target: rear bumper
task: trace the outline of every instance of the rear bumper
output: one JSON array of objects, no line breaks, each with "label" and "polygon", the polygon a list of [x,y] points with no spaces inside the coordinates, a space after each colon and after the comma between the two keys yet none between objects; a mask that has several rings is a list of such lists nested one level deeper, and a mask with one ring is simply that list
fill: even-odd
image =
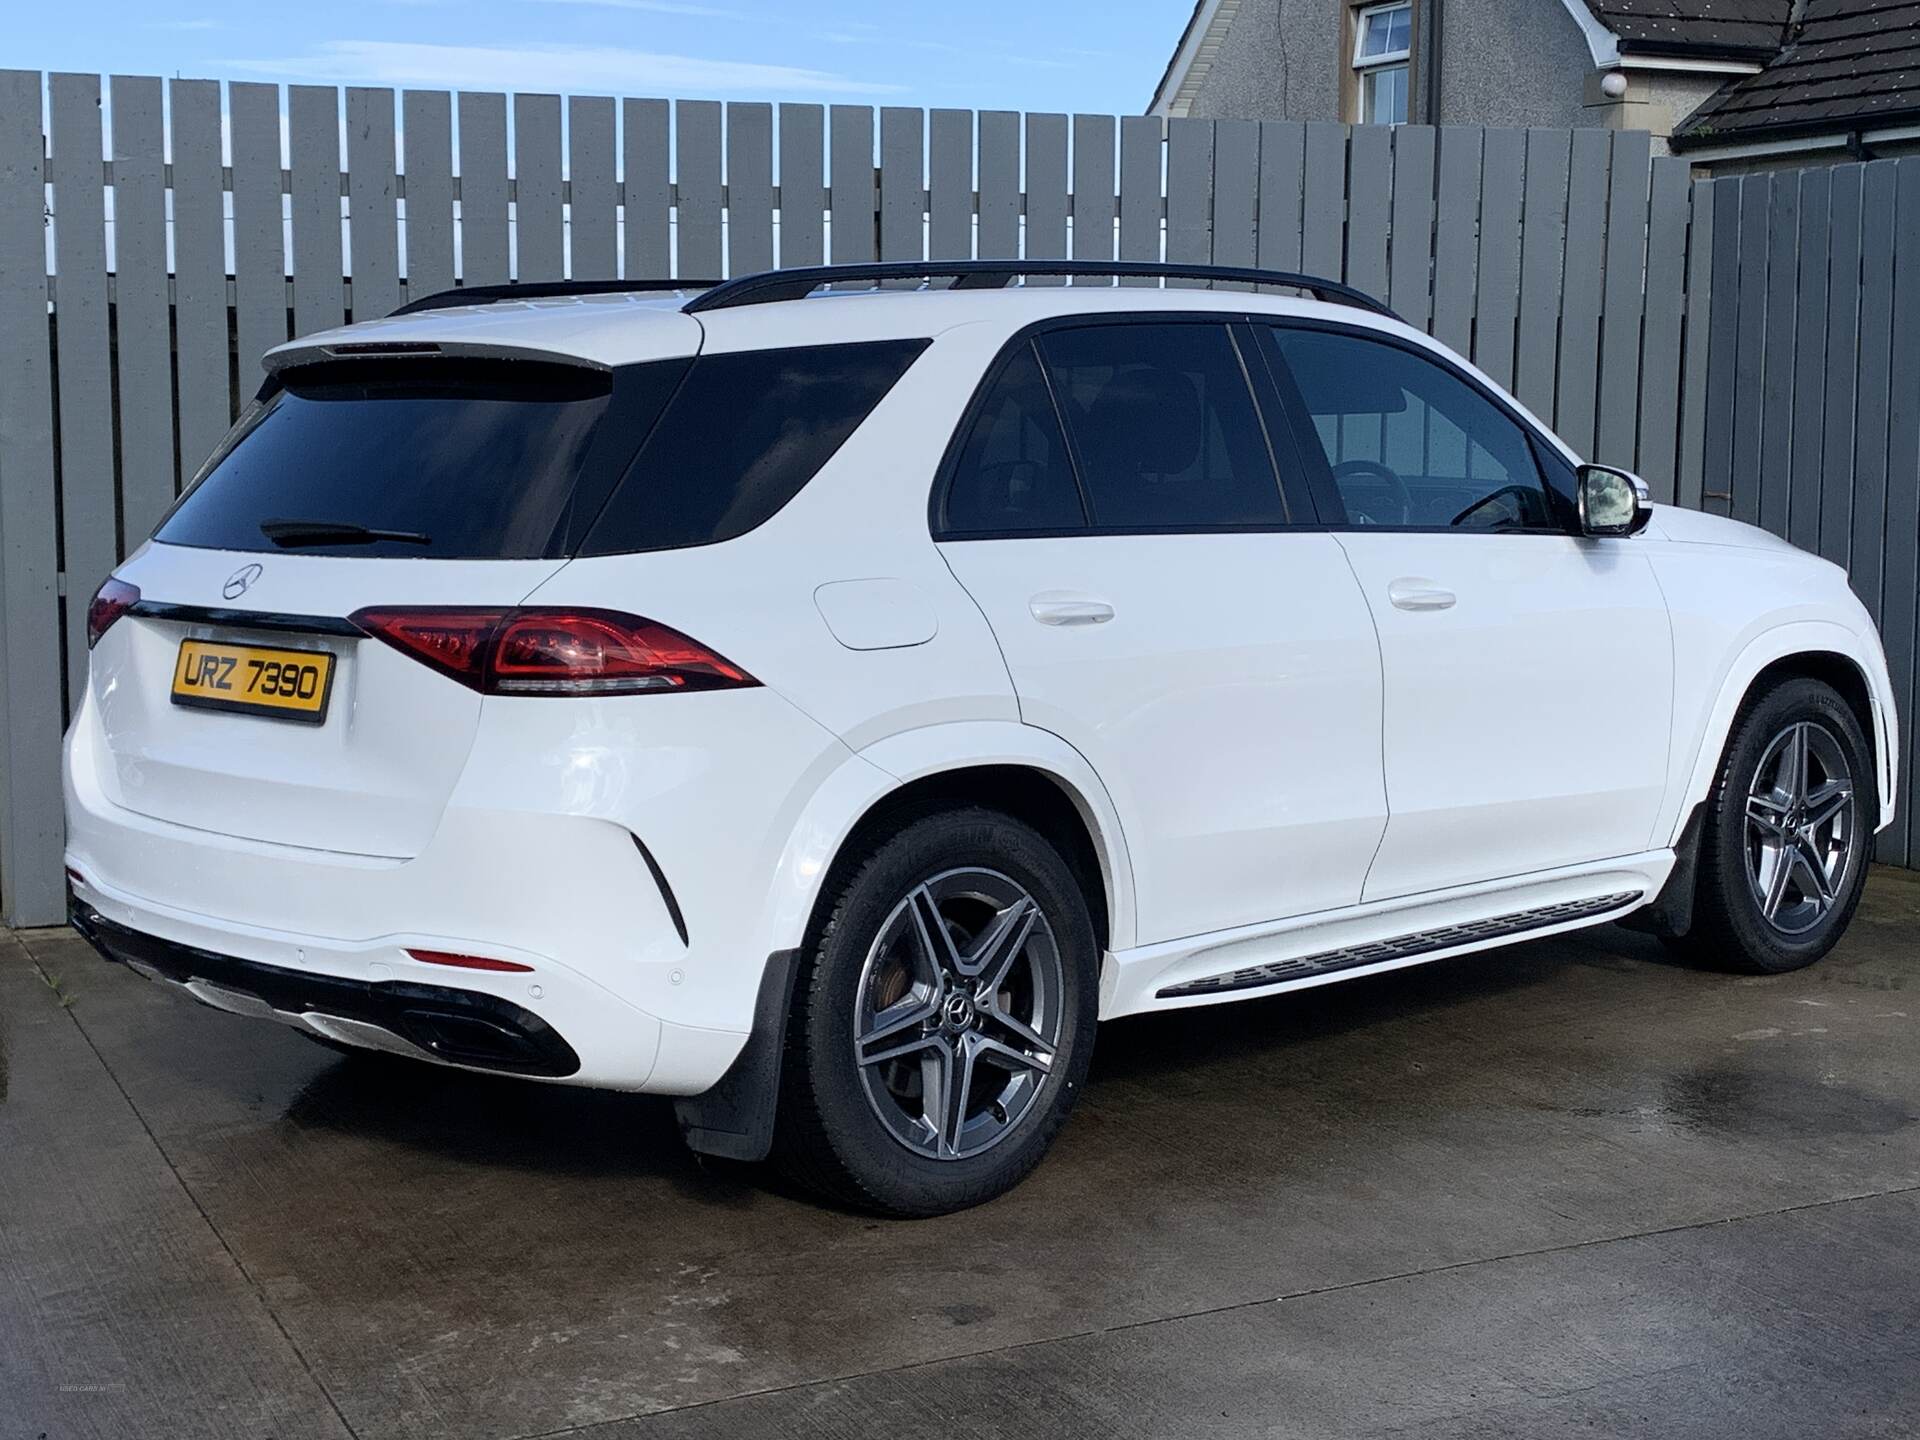
[{"label": "rear bumper", "polygon": [[457,1065],[544,1078],[565,1078],[581,1070],[580,1058],[561,1033],[529,1010],[496,996],[451,987],[395,981],[375,982],[269,966],[146,934],[111,921],[76,896],[69,895],[68,922],[106,958],[181,989],[215,1008],[274,1019],[336,1041],[409,1053]]},{"label": "rear bumper", "polygon": [[[291,974],[329,977],[363,987],[418,984],[491,997],[535,1016],[572,1048],[578,1068],[542,1076],[555,1083],[677,1096],[701,1095],[727,1074],[752,1033],[767,955],[795,944],[835,842],[889,779],[767,689],[644,700],[490,699],[463,771],[425,844],[401,857],[234,836],[128,807],[111,791],[114,778],[143,762],[137,733],[113,745],[96,698],[103,681],[96,675],[66,740],[66,858],[78,900],[116,927],[190,950]],[[525,968],[510,973],[454,969],[417,960],[416,950],[496,958]],[[246,1011],[279,1020],[312,1013],[260,1005]]]},{"label": "rear bumper", "polygon": [[[759,966],[726,956],[720,965],[690,954],[629,830],[598,818],[450,807],[426,851],[406,862],[337,854],[222,836],[142,816],[113,803],[98,784],[89,713],[85,708],[69,737],[65,772],[69,867],[74,895],[106,951],[178,985],[180,969],[195,971],[196,997],[224,1008],[325,1034],[337,1041],[576,1086],[683,1096],[702,1093],[722,1077],[746,1042]],[[420,1045],[424,1023],[394,1028],[386,997],[421,989],[454,991],[499,1013],[522,1013],[564,1042],[571,1064],[540,1043],[532,1060],[514,1040],[488,1060],[456,1057],[445,1033],[438,1047]],[[494,957],[530,967],[520,973],[455,970],[414,959],[415,949]],[[702,990],[743,990],[737,1025],[693,1011]],[[505,1029],[523,1036],[541,1033],[525,1020]],[[278,976],[299,977],[299,988],[282,988]]]}]

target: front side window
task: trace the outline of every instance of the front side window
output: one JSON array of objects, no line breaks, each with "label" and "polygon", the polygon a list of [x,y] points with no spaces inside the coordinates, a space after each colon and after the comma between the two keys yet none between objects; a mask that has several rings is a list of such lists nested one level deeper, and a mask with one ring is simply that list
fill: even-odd
[{"label": "front side window", "polygon": [[1471,531],[1555,528],[1551,505],[1528,436],[1516,420],[1447,367],[1399,346],[1350,333],[1272,326],[1267,331],[1323,451],[1345,522],[1349,525]]},{"label": "front side window", "polygon": [[1356,76],[1358,123],[1398,125],[1408,121],[1412,10],[1409,2],[1368,6],[1354,12],[1352,63]]},{"label": "front side window", "polygon": [[1282,525],[1288,518],[1244,369],[1228,327],[1214,323],[1124,323],[1051,331],[1040,337],[1039,350],[1078,460],[1080,477],[1096,528],[1196,530]]}]

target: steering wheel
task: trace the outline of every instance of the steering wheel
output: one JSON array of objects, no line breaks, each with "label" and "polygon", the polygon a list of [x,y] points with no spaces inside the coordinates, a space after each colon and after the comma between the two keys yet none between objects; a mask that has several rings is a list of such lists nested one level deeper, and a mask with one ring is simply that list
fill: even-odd
[{"label": "steering wheel", "polygon": [[[1449,523],[1449,527],[1459,527],[1473,515],[1497,500],[1510,496],[1514,498],[1516,515],[1511,524],[1527,524],[1528,503],[1539,493],[1536,489],[1523,484],[1513,483],[1501,487],[1481,497],[1454,516]],[[1501,528],[1505,521],[1496,521],[1490,528]]]},{"label": "steering wheel", "polygon": [[1351,476],[1367,476],[1378,482],[1398,512],[1397,516],[1390,518],[1377,515],[1348,503],[1349,517],[1355,524],[1375,524],[1406,525],[1411,523],[1412,503],[1410,493],[1397,473],[1383,463],[1367,459],[1351,459],[1333,465],[1331,474],[1342,494],[1343,502],[1347,501],[1346,488],[1341,482]]}]

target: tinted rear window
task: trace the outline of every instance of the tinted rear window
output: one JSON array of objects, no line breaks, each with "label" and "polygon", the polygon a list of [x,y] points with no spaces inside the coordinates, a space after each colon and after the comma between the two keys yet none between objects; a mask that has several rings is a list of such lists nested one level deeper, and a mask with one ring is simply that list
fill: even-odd
[{"label": "tinted rear window", "polygon": [[581,554],[601,555],[702,545],[731,539],[759,526],[789,502],[861,424],[929,342],[917,339],[745,352],[699,358],[587,538]]},{"label": "tinted rear window", "polygon": [[1086,525],[1085,511],[1056,410],[1029,343],[1010,359],[977,406],[972,427],[954,466],[944,505],[942,530],[947,534],[1012,534],[1080,529]]},{"label": "tinted rear window", "polygon": [[1286,524],[1286,510],[1255,405],[1228,328],[1225,324],[1128,322],[1049,332],[1039,345],[1079,458],[1081,475],[1098,528],[1204,528]]},{"label": "tinted rear window", "polygon": [[302,545],[302,553],[423,556],[448,559],[542,558],[565,555],[598,509],[688,367],[685,361],[631,367],[612,374],[561,365],[426,359],[406,362],[348,362],[293,371],[159,527],[155,537],[171,544],[248,551],[278,551],[260,527],[274,521],[313,521],[422,535],[427,541]]}]

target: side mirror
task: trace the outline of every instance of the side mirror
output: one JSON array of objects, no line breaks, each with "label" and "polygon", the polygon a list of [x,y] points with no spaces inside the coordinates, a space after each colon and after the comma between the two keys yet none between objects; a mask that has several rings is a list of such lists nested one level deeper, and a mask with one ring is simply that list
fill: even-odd
[{"label": "side mirror", "polygon": [[1651,519],[1650,491],[1645,483],[1631,473],[1610,467],[1588,464],[1578,470],[1578,502],[1580,526],[1584,535],[1598,537],[1626,537],[1638,533]]}]

